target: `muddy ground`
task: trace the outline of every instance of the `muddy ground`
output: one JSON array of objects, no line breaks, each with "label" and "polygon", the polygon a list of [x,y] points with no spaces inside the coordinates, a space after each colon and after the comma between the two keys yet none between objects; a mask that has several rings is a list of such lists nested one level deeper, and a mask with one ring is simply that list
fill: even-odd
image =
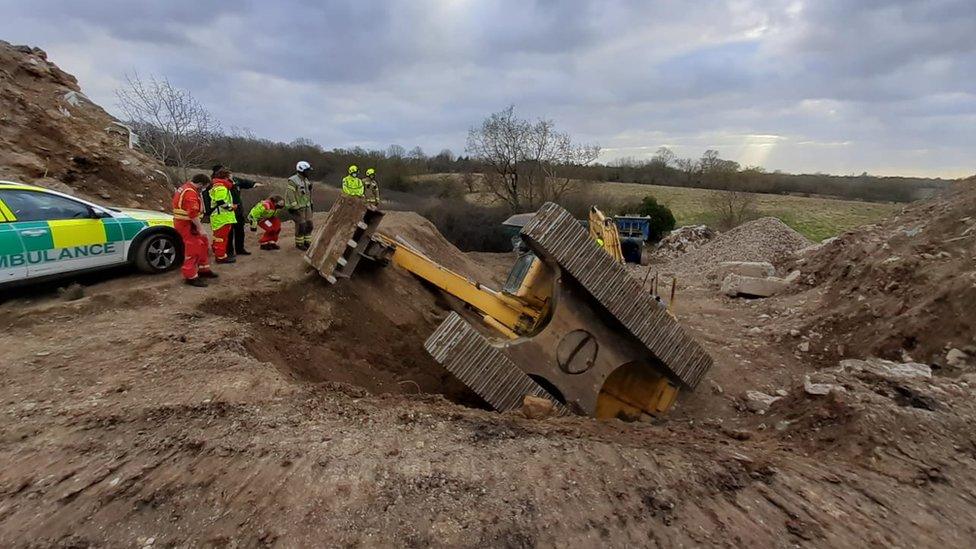
[{"label": "muddy ground", "polygon": [[[49,287],[19,291],[0,306],[3,375],[0,382],[0,546],[300,547],[305,546],[537,546],[970,547],[976,537],[976,445],[974,392],[965,381],[937,378],[922,385],[861,374],[844,378],[845,392],[814,398],[802,392],[802,376],[813,367],[784,335],[793,325],[769,325],[770,310],[794,306],[802,295],[758,302],[723,299],[704,284],[681,289],[675,313],[716,358],[716,366],[696,392],[683,394],[669,419],[635,424],[579,418],[536,420],[492,412],[423,353],[421,342],[446,313],[447,304],[420,283],[392,267],[371,271],[333,288],[306,271],[287,224],[281,252],[262,252],[220,269],[220,282],[206,289],[183,288],[176,274],[155,277],[114,273],[91,283],[80,300],[64,301]],[[765,416],[746,412],[740,396],[749,389],[786,393]],[[462,262],[496,281],[501,278],[505,257],[472,254]]]}]

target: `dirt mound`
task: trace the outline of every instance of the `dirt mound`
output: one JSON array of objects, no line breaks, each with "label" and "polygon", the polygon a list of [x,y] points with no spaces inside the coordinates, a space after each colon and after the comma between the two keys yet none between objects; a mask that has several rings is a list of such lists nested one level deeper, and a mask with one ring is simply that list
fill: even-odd
[{"label": "dirt mound", "polygon": [[492,277],[492,272],[481,266],[447,240],[430,221],[414,212],[387,212],[382,221],[379,232],[389,237],[406,243],[442,265],[473,280],[480,281],[489,281]]},{"label": "dirt mound", "polygon": [[886,223],[847,233],[810,251],[796,263],[807,283],[816,287],[822,297],[807,302],[804,313],[808,315],[807,329],[821,334],[837,343],[821,351],[828,356],[840,354],[837,345],[849,356],[877,355],[899,360],[905,351],[918,360],[942,365],[948,348],[976,351],[976,249],[976,178],[955,185],[947,195],[910,206]]},{"label": "dirt mound", "polygon": [[719,235],[706,243],[678,257],[662,266],[663,271],[683,275],[704,275],[721,262],[728,261],[767,261],[776,265],[793,255],[796,251],[811,245],[810,241],[775,217],[766,217],[746,223]]},{"label": "dirt mound", "polygon": [[0,40],[0,178],[36,184],[113,205],[163,209],[171,196],[171,188],[157,163],[142,153],[129,148],[129,134],[113,117],[82,94],[76,79],[48,60],[44,51],[26,46],[15,46]]}]

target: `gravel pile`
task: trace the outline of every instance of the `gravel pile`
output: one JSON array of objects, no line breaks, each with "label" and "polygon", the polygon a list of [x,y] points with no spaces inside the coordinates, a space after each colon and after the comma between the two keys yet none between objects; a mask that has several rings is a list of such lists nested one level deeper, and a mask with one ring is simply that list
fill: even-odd
[{"label": "gravel pile", "polygon": [[662,265],[661,271],[684,275],[705,275],[723,261],[767,261],[776,265],[789,257],[796,251],[812,244],[809,240],[776,218],[764,217],[741,225],[712,239],[706,243]]},{"label": "gravel pile", "polygon": [[655,258],[665,261],[684,254],[706,243],[715,237],[718,233],[706,225],[693,225],[681,227],[670,232],[656,246],[654,252]]}]

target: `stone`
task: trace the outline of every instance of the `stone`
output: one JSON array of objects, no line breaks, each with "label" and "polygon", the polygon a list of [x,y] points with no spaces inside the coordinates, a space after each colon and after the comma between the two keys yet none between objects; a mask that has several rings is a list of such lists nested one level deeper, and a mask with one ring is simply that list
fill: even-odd
[{"label": "stone", "polygon": [[736,274],[741,276],[756,277],[761,278],[770,277],[775,275],[775,268],[771,263],[762,262],[725,261],[720,263],[714,272],[718,279],[723,279],[730,274]]},{"label": "stone", "polygon": [[969,357],[967,353],[956,348],[951,348],[946,355],[946,362],[949,366],[956,367],[964,367],[968,365]]},{"label": "stone", "polygon": [[790,329],[788,334],[792,337],[800,337],[801,333],[798,329]]},{"label": "stone", "polygon": [[782,397],[775,397],[759,391],[750,390],[745,392],[745,403],[748,410],[755,413],[764,414],[770,407],[774,403]]},{"label": "stone", "polygon": [[802,341],[797,347],[800,352],[809,352],[810,348],[810,343],[807,341]]},{"label": "stone", "polygon": [[713,380],[709,380],[710,386],[713,393],[717,395],[720,395],[724,393],[723,387]]},{"label": "stone", "polygon": [[762,278],[743,276],[735,274],[729,274],[723,281],[721,288],[722,293],[731,297],[741,296],[758,297],[769,297],[785,290],[789,285],[784,280],[777,278]]},{"label": "stone", "polygon": [[554,403],[547,399],[530,395],[526,395],[523,400],[523,404],[521,410],[524,416],[529,419],[543,419],[552,415],[554,411]]},{"label": "stone", "polygon": [[758,335],[762,333],[762,328],[757,326],[758,327],[753,327],[748,330],[748,334],[749,333],[753,335]]},{"label": "stone", "polygon": [[785,397],[789,394],[787,390],[783,389],[779,389],[775,391],[775,394],[780,397]]},{"label": "stone", "polygon": [[84,297],[84,287],[77,283],[72,283],[71,285],[64,287],[58,289],[58,293],[61,298],[66,301],[72,301],[80,299]]},{"label": "stone", "polygon": [[280,276],[272,274],[267,276],[270,281],[277,282],[278,282],[282,280]]},{"label": "stone", "polygon": [[873,357],[865,360],[849,359],[841,360],[839,364],[842,370],[861,371],[872,373],[886,379],[903,379],[932,378],[931,366],[914,362],[898,363]]},{"label": "stone", "polygon": [[804,390],[808,395],[817,396],[824,396],[833,391],[838,392],[846,392],[846,389],[842,386],[834,384],[822,383],[812,383],[809,376],[805,376],[804,381]]},{"label": "stone", "polygon": [[791,272],[783,279],[786,283],[791,284],[798,282],[802,274],[800,270],[795,270]]}]

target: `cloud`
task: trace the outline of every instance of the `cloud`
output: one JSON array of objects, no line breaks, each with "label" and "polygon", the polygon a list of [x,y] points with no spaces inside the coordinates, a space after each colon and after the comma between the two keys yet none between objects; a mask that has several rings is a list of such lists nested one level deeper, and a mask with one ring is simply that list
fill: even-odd
[{"label": "cloud", "polygon": [[466,131],[487,114],[514,103],[525,117],[550,117],[581,140],[607,147],[604,156],[650,156],[659,145],[670,144],[681,155],[696,156],[708,147],[740,162],[793,171],[961,174],[976,172],[971,152],[976,139],[976,12],[970,0],[863,0],[703,0],[691,6],[676,0],[632,1],[532,0],[487,2],[451,0],[224,2],[217,0],[127,2],[51,0],[29,3],[0,0],[5,17],[0,22],[0,36],[10,41],[41,46],[60,66],[77,75],[91,97],[111,109],[114,91],[125,72],[157,73],[190,90],[229,126],[248,127],[259,135],[284,141],[306,136],[328,147],[384,147],[391,143],[462,152]]}]

